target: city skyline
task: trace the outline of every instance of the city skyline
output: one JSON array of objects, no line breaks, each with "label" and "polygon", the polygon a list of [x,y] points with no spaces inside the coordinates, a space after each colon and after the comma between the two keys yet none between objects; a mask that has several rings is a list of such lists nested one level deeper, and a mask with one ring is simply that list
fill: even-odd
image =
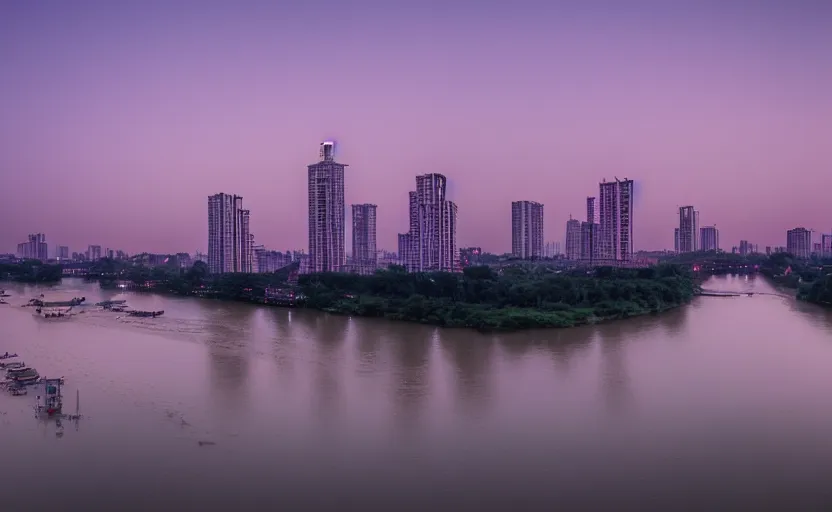
[{"label": "city skyline", "polygon": [[[0,224],[0,247],[11,252],[27,233],[46,232],[54,243],[79,249],[94,243],[134,252],[206,251],[204,197],[223,189],[245,196],[257,242],[275,248],[306,247],[307,227],[291,220],[306,203],[305,184],[310,142],[333,138],[341,143],[339,159],[350,163],[346,204],[378,204],[378,247],[393,249],[407,219],[404,209],[413,176],[437,171],[449,177],[448,196],[466,213],[460,219],[458,244],[497,253],[510,252],[510,218],[504,214],[512,200],[528,197],[545,204],[546,239],[564,242],[567,218],[583,218],[584,197],[603,176],[626,175],[637,181],[634,250],[668,249],[677,205],[694,204],[720,227],[723,241],[747,239],[761,246],[783,246],[783,232],[801,224],[826,233],[832,228],[824,191],[832,187],[832,150],[824,139],[832,129],[832,62],[828,7],[803,2],[755,4],[754,10],[708,2],[673,10],[648,1],[599,9],[525,3],[464,8],[465,1],[442,7],[438,18],[431,2],[407,6],[325,5],[329,16],[315,16],[311,6],[215,6],[196,20],[188,6],[24,2],[0,6],[0,54],[8,77],[0,103],[0,176],[5,184],[0,215],[14,221]],[[320,37],[308,38],[311,20],[318,25]],[[335,72],[342,79],[336,88],[328,78]],[[785,193],[783,180],[800,193]],[[646,21],[657,30],[643,31]],[[31,207],[38,193],[44,200]]]}]

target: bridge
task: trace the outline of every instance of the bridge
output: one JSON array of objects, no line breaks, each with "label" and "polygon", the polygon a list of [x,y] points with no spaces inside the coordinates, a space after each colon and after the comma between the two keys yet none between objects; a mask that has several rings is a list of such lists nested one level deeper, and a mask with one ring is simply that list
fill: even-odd
[{"label": "bridge", "polygon": [[712,290],[704,288],[700,290],[700,296],[727,297],[750,296],[759,295],[774,296],[786,298],[792,298],[791,296],[786,294],[773,292],[740,291],[720,290]]}]

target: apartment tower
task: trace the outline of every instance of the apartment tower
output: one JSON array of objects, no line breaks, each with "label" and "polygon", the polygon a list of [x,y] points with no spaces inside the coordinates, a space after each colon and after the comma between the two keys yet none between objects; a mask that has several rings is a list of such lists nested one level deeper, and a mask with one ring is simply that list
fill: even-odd
[{"label": "apartment tower", "polygon": [[787,231],[787,238],[786,251],[797,258],[808,259],[810,256],[812,248],[812,240],[811,231],[802,227],[798,227]]},{"label": "apartment tower", "polygon": [[355,268],[360,274],[371,274],[376,271],[377,263],[376,222],[376,216],[377,206],[373,204],[352,204],[352,257]]},{"label": "apartment tower", "polygon": [[308,166],[308,233],[309,241],[308,272],[326,272],[341,271],[346,263],[345,242],[345,229],[344,176],[346,165],[334,161],[334,142],[324,141],[320,146],[320,162]]},{"label": "apartment tower", "polygon": [[515,257],[523,259],[534,259],[543,257],[544,221],[543,205],[537,202],[529,201],[513,201],[512,206],[512,253]]},{"label": "apartment tower", "polygon": [[243,228],[247,235],[249,219],[248,210],[242,210],[242,196],[220,193],[208,197],[208,255],[207,255],[209,271],[214,274],[237,272],[243,271],[244,246]]},{"label": "apartment tower", "polygon": [[570,219],[567,221],[566,228],[565,255],[568,260],[576,260],[580,259],[581,253],[581,223],[576,219],[572,219],[570,215]]},{"label": "apartment tower", "polygon": [[694,210],[694,206],[684,206],[679,208],[679,245],[678,252],[683,253],[694,252],[698,250],[699,242],[698,217],[698,212]]},{"label": "apartment tower", "polygon": [[399,259],[410,272],[453,271],[459,270],[459,255],[456,242],[458,210],[456,204],[446,199],[446,176],[436,173],[430,173],[416,177],[416,190],[409,193],[409,205],[410,229],[408,233],[399,235]]},{"label": "apartment tower", "polygon": [[596,197],[587,197],[586,204],[586,221],[581,223],[580,228],[580,258],[591,262],[598,259],[600,250],[601,237],[600,236],[600,225],[596,222],[595,209]]},{"label": "apartment tower", "polygon": [[700,250],[705,251],[719,251],[719,233],[716,226],[706,226],[701,228],[700,229]]},{"label": "apartment tower", "polygon": [[634,181],[625,178],[623,181],[616,178],[613,182],[602,181],[599,186],[599,220],[601,235],[599,257],[606,260],[627,261],[632,260],[633,250],[633,201]]}]

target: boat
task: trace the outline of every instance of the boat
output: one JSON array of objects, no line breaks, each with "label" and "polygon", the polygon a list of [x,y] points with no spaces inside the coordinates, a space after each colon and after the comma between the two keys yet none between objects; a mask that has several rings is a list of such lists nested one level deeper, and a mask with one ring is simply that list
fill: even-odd
[{"label": "boat", "polygon": [[108,307],[126,304],[127,300],[107,300],[105,301],[99,302],[95,304],[96,306],[103,307],[107,308]]},{"label": "boat", "polygon": [[62,307],[69,307],[81,305],[86,299],[85,297],[77,298],[77,297],[67,301],[56,301],[48,302],[41,299],[32,299],[28,302],[27,306],[35,306],[39,308],[45,307],[49,308]]},{"label": "boat", "polygon": [[7,371],[7,380],[11,381],[12,384],[21,385],[27,385],[37,383],[40,379],[40,375],[34,368],[23,366],[24,367],[14,368]]},{"label": "boat", "polygon": [[4,353],[6,354],[0,355],[0,360],[11,359],[9,358],[14,358],[18,357],[18,353],[14,353],[10,354],[9,352]]},{"label": "boat", "polygon": [[4,369],[8,370],[9,369],[25,367],[26,366],[24,362],[20,361],[7,361],[0,363],[0,369]]},{"label": "boat", "polygon": [[8,388],[11,395],[16,396],[22,396],[27,394],[27,390],[25,386],[23,386],[16,385]]},{"label": "boat", "polygon": [[10,304],[6,301],[0,298],[0,305],[7,305]]},{"label": "boat", "polygon": [[154,318],[160,316],[164,314],[164,310],[156,311],[137,311],[127,311],[127,315],[135,317],[147,317]]},{"label": "boat", "polygon": [[72,311],[72,307],[67,308],[63,310],[58,309],[51,311],[44,311],[40,306],[35,310],[35,314],[44,318],[67,318],[74,315],[70,312]]}]

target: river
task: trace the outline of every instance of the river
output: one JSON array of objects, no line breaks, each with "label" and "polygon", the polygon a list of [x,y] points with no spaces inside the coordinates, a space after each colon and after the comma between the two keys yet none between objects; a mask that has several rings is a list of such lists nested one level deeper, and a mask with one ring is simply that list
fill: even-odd
[{"label": "river", "polygon": [[[10,305],[0,305],[0,351],[16,352],[44,376],[65,376],[65,408],[74,412],[78,389],[82,418],[57,437],[55,423],[36,420],[32,408],[36,397],[0,395],[0,452],[4,510],[74,510],[97,509],[138,510],[275,508],[310,509],[464,509],[616,510],[813,509],[832,500],[832,355],[832,314],[786,296],[700,297],[689,305],[664,314],[581,328],[487,335],[469,331],[190,298],[107,291],[73,278],[54,286],[5,285]],[[41,293],[53,301],[82,295],[90,302],[123,297],[135,309],[166,310],[158,319],[135,319],[89,307],[70,319],[44,320],[20,304]],[[712,277],[707,288],[775,292],[762,277]]]}]

